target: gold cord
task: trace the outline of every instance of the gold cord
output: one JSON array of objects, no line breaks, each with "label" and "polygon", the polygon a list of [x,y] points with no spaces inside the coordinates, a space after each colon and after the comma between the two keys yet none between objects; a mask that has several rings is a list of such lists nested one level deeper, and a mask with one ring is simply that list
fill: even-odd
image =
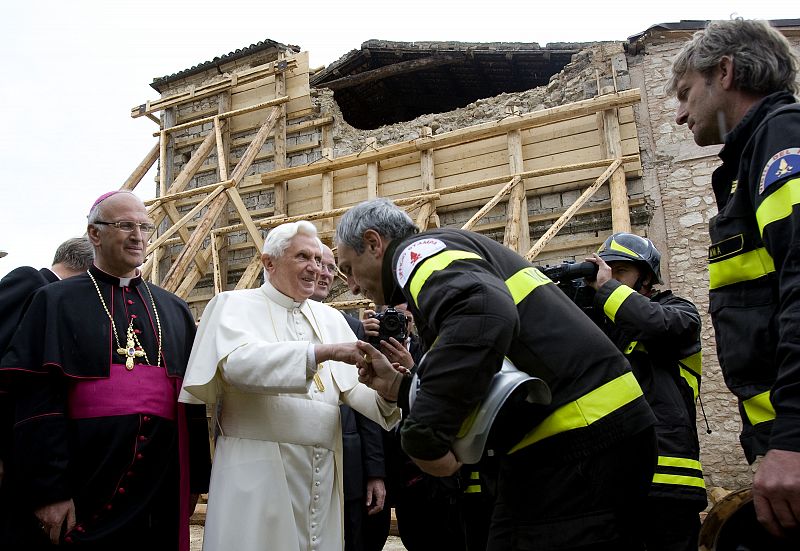
[{"label": "gold cord", "polygon": [[[133,369],[133,356],[139,357],[144,356],[145,361],[148,365],[152,365],[137,335],[133,330],[133,320],[131,318],[126,335],[127,337],[126,349],[121,346],[115,323],[111,314],[102,295],[96,280],[91,272],[86,271],[92,281],[96,290],[102,306],[111,323],[112,329],[117,346],[117,351],[120,355],[127,355],[126,366],[129,370]],[[146,281],[142,280],[150,298],[155,319],[157,324],[158,336],[158,354],[156,367],[160,367],[162,351],[162,331],[160,319],[152,293]],[[142,354],[136,354],[132,349],[134,342]]]}]

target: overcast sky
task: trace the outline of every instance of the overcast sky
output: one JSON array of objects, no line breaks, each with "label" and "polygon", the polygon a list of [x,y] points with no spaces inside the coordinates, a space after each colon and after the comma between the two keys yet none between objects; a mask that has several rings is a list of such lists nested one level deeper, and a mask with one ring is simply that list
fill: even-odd
[{"label": "overcast sky", "polygon": [[[493,42],[571,42],[623,40],[657,23],[727,18],[733,14],[748,18],[785,19],[800,17],[784,2],[765,0],[631,2],[618,0],[571,1],[503,0],[481,1],[407,0],[400,2],[337,0],[320,1],[176,0],[32,0],[5,3],[0,16],[0,42],[3,54],[0,82],[0,165],[4,177],[0,187],[0,249],[9,254],[0,260],[0,277],[19,265],[49,266],[58,243],[85,232],[87,210],[98,195],[120,186],[155,143],[152,134],[158,127],[148,118],[130,119],[130,108],[159,96],[149,85],[153,78],[168,75],[265,39],[296,45],[309,52],[311,68],[329,64],[367,40]],[[153,170],[136,189],[145,200],[154,196]]]}]

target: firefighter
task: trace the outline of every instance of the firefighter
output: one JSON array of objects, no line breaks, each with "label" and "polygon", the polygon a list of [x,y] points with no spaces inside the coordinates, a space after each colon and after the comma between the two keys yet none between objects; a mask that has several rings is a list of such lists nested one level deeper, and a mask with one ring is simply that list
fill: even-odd
[{"label": "firefighter", "polygon": [[596,277],[585,281],[596,291],[593,302],[594,309],[604,314],[600,321],[601,329],[627,357],[646,398],[657,418],[658,461],[648,497],[646,541],[648,551],[696,551],[700,527],[699,513],[707,506],[705,486],[700,463],[695,404],[699,393],[701,370],[700,316],[695,306],[689,301],[673,295],[671,291],[655,291],[654,285],[663,284],[660,271],[660,253],[650,240],[630,233],[615,233],[605,240],[597,253],[586,260],[599,266]]},{"label": "firefighter", "polygon": [[437,476],[453,475],[462,465],[451,449],[454,439],[468,428],[468,421],[506,357],[522,370],[547,382],[552,398],[550,404],[512,402],[495,423],[499,433],[491,448],[502,454],[488,545],[490,551],[517,549],[643,549],[640,517],[655,465],[654,417],[626,360],[600,330],[550,280],[519,255],[485,236],[463,230],[435,229],[420,234],[407,214],[385,199],[373,199],[351,209],[342,217],[336,232],[340,267],[353,293],[363,293],[376,303],[395,304],[407,302],[428,351],[420,366],[421,376],[412,409],[405,403],[411,380],[395,370],[371,345],[358,344],[366,356],[358,361],[360,379],[390,400],[399,400],[406,414],[401,434],[402,448],[424,471]]},{"label": "firefighter", "polygon": [[800,108],[796,103],[798,56],[788,40],[765,22],[738,19],[710,23],[695,35],[676,56],[667,90],[678,97],[676,124],[687,125],[698,145],[725,144],[719,154],[722,163],[711,176],[718,212],[708,223],[711,241],[709,252],[710,313],[716,334],[718,359],[728,387],[738,398],[743,427],[740,439],[746,457],[755,470],[753,485],[755,509],[759,520],[774,536],[798,535],[800,512],[800,206]]}]

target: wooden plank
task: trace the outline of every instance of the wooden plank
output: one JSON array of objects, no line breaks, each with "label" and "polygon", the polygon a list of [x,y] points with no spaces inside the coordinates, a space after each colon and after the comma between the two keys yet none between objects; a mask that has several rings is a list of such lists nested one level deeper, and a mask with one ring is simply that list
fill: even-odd
[{"label": "wooden plank", "polygon": [[161,149],[160,142],[157,142],[151,149],[122,185],[119,190],[130,191],[134,190],[146,173],[154,164],[155,160],[159,158]]},{"label": "wooden plank", "polygon": [[214,128],[217,156],[218,172],[220,181],[224,181],[228,179],[228,157],[225,150],[225,145],[222,133],[222,129],[219,118],[215,116],[214,123]]},{"label": "wooden plank", "polygon": [[187,222],[193,218],[215,198],[224,190],[228,189],[233,185],[233,181],[229,181],[221,185],[216,185],[215,189],[210,193],[192,209],[177,221],[174,221],[173,225],[160,235],[156,240],[149,244],[146,251],[146,255],[150,254],[174,234],[184,227]]},{"label": "wooden plank", "polygon": [[213,285],[214,295],[222,292],[225,290],[225,286],[222,281],[219,247],[224,240],[224,238],[213,234],[211,244],[213,279]]},{"label": "wooden plank", "polygon": [[621,165],[620,159],[616,159],[602,174],[562,215],[537,241],[525,256],[528,261],[533,261],[552,238],[592,196],[611,176]]},{"label": "wooden plank", "polygon": [[238,290],[251,288],[257,279],[262,269],[261,255],[259,253],[251,260],[234,289]]},{"label": "wooden plank", "polygon": [[271,108],[285,103],[289,100],[289,96],[281,96],[270,100],[246,107],[211,116],[205,117],[164,129],[162,132],[166,132],[173,133],[185,129],[200,126],[206,123],[213,123],[215,119],[223,120],[234,116],[259,110]]},{"label": "wooden plank", "polygon": [[[274,166],[275,170],[281,170],[286,168],[287,154],[287,147],[286,143],[287,133],[287,119],[286,106],[284,103],[280,108],[279,118],[276,124],[274,139]],[[274,208],[276,213],[287,213],[288,191],[288,181],[282,181],[274,183]],[[275,95],[286,95],[286,85],[285,74],[282,73],[275,76]]]},{"label": "wooden plank", "polygon": [[431,56],[399,62],[347,76],[317,84],[317,88],[327,88],[334,91],[379,81],[387,78],[440,66],[458,63],[464,60],[464,55],[440,54],[435,54]]},{"label": "wooden plank", "polygon": [[[173,201],[177,201],[181,199],[211,192],[221,185],[228,187],[233,184],[233,180],[227,180],[225,181],[219,182],[166,195],[143,201],[143,202],[148,208],[149,213],[152,217],[154,209],[161,206],[162,204]],[[178,206],[186,206],[180,204]]]}]

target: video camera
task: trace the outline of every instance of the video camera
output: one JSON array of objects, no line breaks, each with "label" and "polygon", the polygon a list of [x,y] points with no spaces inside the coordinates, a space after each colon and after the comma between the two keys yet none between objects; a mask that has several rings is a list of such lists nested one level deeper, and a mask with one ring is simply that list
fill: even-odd
[{"label": "video camera", "polygon": [[536,268],[550,279],[578,306],[590,317],[594,319],[592,306],[595,290],[585,284],[584,278],[595,278],[598,271],[598,265],[590,262],[565,261],[563,263],[551,266],[547,265]]},{"label": "video camera", "polygon": [[367,341],[373,346],[380,350],[380,341],[386,341],[390,338],[395,338],[399,343],[404,343],[407,337],[407,321],[405,313],[397,310],[389,306],[384,312],[373,314],[369,317],[377,319],[380,323],[378,336],[369,336]]}]

